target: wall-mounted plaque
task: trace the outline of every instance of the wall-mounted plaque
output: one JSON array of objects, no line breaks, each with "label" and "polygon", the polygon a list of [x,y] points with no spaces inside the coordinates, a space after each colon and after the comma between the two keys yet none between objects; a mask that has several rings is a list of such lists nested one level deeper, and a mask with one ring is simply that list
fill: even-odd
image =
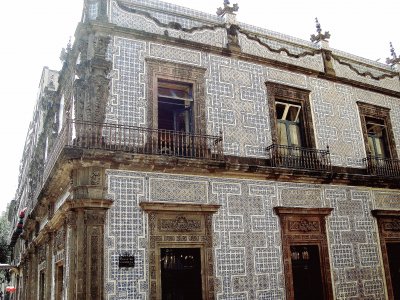
[{"label": "wall-mounted plaque", "polygon": [[119,268],[133,268],[135,265],[135,260],[133,255],[125,254],[119,256]]}]

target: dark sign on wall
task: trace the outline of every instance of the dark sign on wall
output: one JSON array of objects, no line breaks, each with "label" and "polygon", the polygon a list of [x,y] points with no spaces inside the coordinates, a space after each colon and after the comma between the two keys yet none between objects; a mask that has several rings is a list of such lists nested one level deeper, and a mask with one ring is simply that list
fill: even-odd
[{"label": "dark sign on wall", "polygon": [[133,255],[128,254],[124,254],[119,256],[119,268],[133,268],[135,265],[135,259]]}]

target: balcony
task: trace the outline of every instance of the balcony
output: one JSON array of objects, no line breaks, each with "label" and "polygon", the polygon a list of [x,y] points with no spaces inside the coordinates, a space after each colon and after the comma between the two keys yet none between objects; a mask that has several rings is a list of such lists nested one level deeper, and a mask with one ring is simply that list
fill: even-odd
[{"label": "balcony", "polygon": [[216,136],[186,133],[122,125],[102,123],[96,123],[71,120],[67,120],[65,125],[61,131],[55,144],[45,163],[43,174],[37,178],[38,182],[35,190],[33,207],[36,203],[40,192],[47,180],[58,158],[65,147],[84,149],[91,149],[115,151],[119,151],[137,154],[156,155],[216,161],[223,161],[224,157],[222,145],[222,136]]},{"label": "balcony", "polygon": [[400,177],[400,160],[388,158],[372,156],[373,155],[367,155],[367,157],[363,159],[364,164],[365,163],[368,175],[372,175],[384,177]]},{"label": "balcony", "polygon": [[223,158],[222,151],[222,137],[164,130],[146,128],[113,124],[101,124],[86,122],[74,121],[72,120],[68,122],[68,129],[66,145],[69,146],[88,149],[97,149],[128,152],[138,154],[148,154],[200,159],[220,160]]},{"label": "balcony", "polygon": [[327,172],[331,172],[331,164],[329,148],[327,146],[327,150],[320,150],[309,148],[305,148],[283,145],[273,144],[266,148],[267,154],[267,164],[272,167],[307,170],[312,171]]}]

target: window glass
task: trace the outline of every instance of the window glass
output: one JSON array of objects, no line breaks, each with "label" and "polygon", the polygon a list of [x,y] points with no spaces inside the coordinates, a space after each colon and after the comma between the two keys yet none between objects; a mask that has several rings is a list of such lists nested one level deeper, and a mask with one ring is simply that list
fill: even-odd
[{"label": "window glass", "polygon": [[300,118],[300,114],[301,106],[292,103],[276,102],[276,113],[278,121],[278,141],[280,145],[293,146],[301,147],[301,139]]},{"label": "window glass", "polygon": [[385,126],[383,120],[381,120],[370,118],[366,118],[367,133],[368,137],[368,142],[369,150],[372,156],[379,157],[385,157],[386,155],[386,151],[385,147],[386,143],[385,138],[386,136],[385,131]]}]

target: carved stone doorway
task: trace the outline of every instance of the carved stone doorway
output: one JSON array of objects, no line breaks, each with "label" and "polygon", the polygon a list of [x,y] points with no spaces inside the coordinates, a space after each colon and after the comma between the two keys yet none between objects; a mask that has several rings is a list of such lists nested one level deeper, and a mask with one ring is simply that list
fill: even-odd
[{"label": "carved stone doorway", "polygon": [[382,254],[383,264],[384,266],[386,283],[387,287],[388,299],[392,300],[396,299],[400,299],[400,211],[378,210],[373,210],[372,213],[377,218]]},{"label": "carved stone doorway", "polygon": [[[151,202],[141,202],[140,207],[148,213],[148,229],[149,247],[148,245],[150,296],[150,300],[169,299],[195,299],[210,300],[214,299],[213,256],[212,233],[212,214],[218,210],[220,205],[159,203]],[[189,295],[190,291],[185,286],[185,276],[195,282],[191,288],[195,294]],[[168,298],[171,294],[175,297]],[[184,267],[186,263],[186,273]]]},{"label": "carved stone doorway", "polygon": [[325,217],[330,214],[333,208],[299,208],[275,207],[274,211],[280,218],[282,241],[283,257],[285,273],[286,292],[288,300],[328,300],[333,299],[333,297],[328,248],[326,234]]}]

